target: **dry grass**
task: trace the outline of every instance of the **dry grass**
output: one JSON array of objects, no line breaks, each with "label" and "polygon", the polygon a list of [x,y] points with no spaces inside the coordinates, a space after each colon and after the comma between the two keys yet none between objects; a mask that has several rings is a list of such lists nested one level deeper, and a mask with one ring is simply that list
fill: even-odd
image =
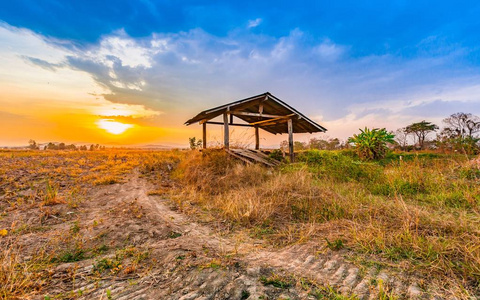
[{"label": "dry grass", "polygon": [[3,248],[0,252],[0,282],[2,283],[0,286],[0,299],[27,299],[36,292],[42,289],[48,280],[48,272],[49,264],[45,258],[45,254],[42,252],[38,253],[30,259],[25,259],[20,257],[21,249],[17,248],[13,239],[9,239],[9,241],[2,243]]},{"label": "dry grass", "polygon": [[[392,156],[378,163],[363,163],[347,152],[305,152],[298,163],[270,170],[257,165],[246,166],[227,156],[222,151],[190,152],[111,151],[83,152],[0,151],[0,230],[7,230],[6,236],[0,236],[0,283],[0,299],[28,298],[32,294],[39,295],[49,279],[47,269],[60,263],[95,256],[109,239],[100,238],[86,239],[83,235],[102,226],[108,217],[120,215],[117,211],[105,212],[105,219],[85,220],[75,217],[83,212],[86,202],[93,201],[87,193],[96,186],[121,182],[133,170],[138,170],[142,176],[152,178],[159,173],[170,173],[172,180],[164,180],[153,194],[170,195],[180,209],[201,212],[203,217],[221,224],[231,230],[242,230],[278,246],[310,240],[315,240],[333,249],[345,247],[350,253],[403,269],[409,272],[416,272],[445,283],[445,288],[467,288],[467,293],[477,292],[480,281],[480,166],[460,156],[440,156],[431,154]],[[46,244],[37,240],[24,246],[29,237],[37,237],[41,234],[48,240]],[[132,211],[131,207],[119,208],[119,212]],[[143,217],[140,210],[129,217]],[[115,245],[116,249],[127,245]]]},{"label": "dry grass", "polygon": [[174,174],[184,185],[175,198],[181,209],[195,203],[213,215],[213,219],[226,221],[234,228],[246,228],[257,237],[262,237],[277,245],[300,242],[314,238],[321,240],[339,241],[354,252],[370,256],[410,272],[418,272],[445,282],[446,289],[455,286],[477,292],[480,281],[480,203],[479,170],[463,157],[429,155],[411,156],[393,156],[379,163],[361,163],[348,153],[324,152],[306,152],[299,163],[285,166],[277,170],[267,169],[257,165],[245,166],[227,157],[221,152],[193,153],[183,160]]},{"label": "dry grass", "polygon": [[[42,297],[59,285],[58,276],[54,270],[59,264],[79,262],[86,259],[95,259],[98,255],[100,262],[103,255],[115,253],[116,261],[124,267],[118,273],[123,275],[137,272],[142,269],[139,262],[146,257],[145,251],[132,247],[128,239],[128,232],[112,231],[109,226],[119,221],[124,227],[130,220],[144,220],[144,211],[133,201],[116,206],[112,209],[105,205],[94,203],[99,200],[94,197],[98,185],[111,184],[124,181],[126,176],[138,169],[148,175],[153,166],[157,167],[178,154],[146,151],[112,151],[0,151],[0,299],[29,299]],[[94,209],[100,210],[100,218],[90,219]]]}]

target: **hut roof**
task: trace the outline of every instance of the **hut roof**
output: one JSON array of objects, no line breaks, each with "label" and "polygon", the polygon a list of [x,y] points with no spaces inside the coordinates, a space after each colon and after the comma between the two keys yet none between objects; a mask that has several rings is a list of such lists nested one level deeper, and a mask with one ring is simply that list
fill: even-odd
[{"label": "hut roof", "polygon": [[197,122],[206,123],[210,120],[225,113],[232,115],[248,123],[243,125],[257,127],[274,134],[279,134],[288,133],[287,123],[288,119],[292,119],[293,127],[293,133],[302,133],[325,132],[327,129],[306,117],[306,116],[268,92],[262,94],[236,101],[213,108],[200,112],[199,114],[185,122],[186,126]]}]

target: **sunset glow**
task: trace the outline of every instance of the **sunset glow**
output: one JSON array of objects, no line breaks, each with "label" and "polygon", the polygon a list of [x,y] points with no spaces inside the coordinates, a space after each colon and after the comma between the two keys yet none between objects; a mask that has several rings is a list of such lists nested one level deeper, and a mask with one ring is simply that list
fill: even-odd
[{"label": "sunset glow", "polygon": [[[150,145],[187,147],[189,137],[202,137],[201,125],[184,126],[184,122],[202,110],[269,91],[329,130],[326,135],[344,140],[365,126],[393,131],[424,119],[440,125],[445,117],[460,111],[480,115],[480,51],[478,39],[480,4],[454,5],[447,1],[436,3],[435,7],[423,2],[346,2],[310,1],[300,4],[255,1],[249,6],[232,1],[217,2],[149,1],[116,1],[113,7],[109,1],[78,2],[36,1],[2,1],[0,11],[0,146],[25,146],[31,138],[38,142],[93,143],[114,146]],[[276,147],[288,137],[261,132],[262,145]],[[214,143],[222,137],[221,126],[209,126],[208,141]],[[295,138],[301,142],[324,135],[300,135]],[[237,134],[244,129],[234,128]],[[270,9],[273,3],[277,10]]]},{"label": "sunset glow", "polygon": [[112,134],[118,135],[123,133],[128,129],[133,127],[133,125],[129,124],[125,124],[108,119],[103,119],[99,121],[98,120],[97,124],[99,128],[103,129]]}]

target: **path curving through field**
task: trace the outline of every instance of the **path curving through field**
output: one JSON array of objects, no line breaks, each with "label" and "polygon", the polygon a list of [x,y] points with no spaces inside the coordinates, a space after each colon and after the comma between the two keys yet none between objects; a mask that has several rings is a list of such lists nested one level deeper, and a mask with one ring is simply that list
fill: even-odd
[{"label": "path curving through field", "polygon": [[[297,278],[304,278],[323,286],[329,286],[345,295],[355,294],[361,299],[378,299],[380,292],[394,294],[402,298],[435,298],[421,290],[413,279],[383,270],[372,269],[361,269],[345,260],[342,252],[318,253],[315,243],[288,246],[282,249],[271,249],[262,246],[261,241],[247,238],[240,243],[232,239],[220,236],[207,226],[198,223],[190,217],[174,210],[168,200],[157,196],[149,195],[149,191],[154,190],[153,184],[135,172],[122,183],[100,188],[93,194],[99,208],[110,209],[127,204],[137,208],[124,212],[131,215],[141,212],[146,216],[136,219],[112,218],[108,228],[113,232],[126,232],[134,245],[144,249],[149,249],[151,259],[143,272],[122,276],[107,276],[100,278],[93,276],[93,267],[98,259],[65,264],[58,267],[56,277],[66,279],[75,265],[75,273],[61,289],[64,293],[68,290],[82,299],[188,299],[316,299],[308,289],[297,284],[282,288],[262,283],[260,278],[274,274],[293,275]],[[99,210],[92,209],[90,219],[98,218]]]}]

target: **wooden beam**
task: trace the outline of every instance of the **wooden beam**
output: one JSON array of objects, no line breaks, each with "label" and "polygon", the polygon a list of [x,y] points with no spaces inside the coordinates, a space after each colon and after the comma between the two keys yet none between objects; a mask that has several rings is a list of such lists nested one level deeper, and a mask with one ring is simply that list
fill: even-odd
[{"label": "wooden beam", "polygon": [[[254,127],[254,125],[246,124],[231,123],[228,125],[233,126],[237,126],[250,127]],[[206,122],[205,123],[205,124],[220,125],[224,125],[224,122],[208,121]]]},{"label": "wooden beam", "polygon": [[268,126],[272,125],[276,125],[284,123],[287,123],[288,122],[288,118],[279,118],[281,119],[274,120],[270,122],[261,123],[262,128],[268,127]]},{"label": "wooden beam", "polygon": [[202,138],[203,145],[203,149],[206,149],[207,147],[207,141],[206,126],[208,124],[204,123],[202,125],[203,133],[203,137],[202,135],[203,139]]},{"label": "wooden beam", "polygon": [[230,122],[228,123],[232,124],[233,122],[233,114],[230,114]]},{"label": "wooden beam", "polygon": [[225,112],[223,115],[224,127],[224,148],[228,150],[229,148],[229,130],[228,117],[228,113]]},{"label": "wooden beam", "polygon": [[258,126],[255,126],[255,150],[259,150],[260,146],[259,135],[259,130]]},{"label": "wooden beam", "polygon": [[248,164],[253,164],[253,162],[232,151],[228,149],[226,149],[226,152],[235,157],[243,161]]},{"label": "wooden beam", "polygon": [[292,162],[293,163],[295,158],[294,157],[294,150],[293,133],[293,123],[292,119],[289,119],[288,121],[288,125],[289,143],[289,148],[290,162]]},{"label": "wooden beam", "polygon": [[239,115],[248,116],[257,117],[274,118],[285,117],[280,115],[275,115],[259,113],[246,112],[240,111],[232,111],[232,114],[235,115]]},{"label": "wooden beam", "polygon": [[281,116],[276,118],[265,120],[254,122],[250,123],[250,125],[259,125],[264,123],[268,123],[276,121],[283,120],[290,118],[296,114],[288,114],[290,115]]}]

